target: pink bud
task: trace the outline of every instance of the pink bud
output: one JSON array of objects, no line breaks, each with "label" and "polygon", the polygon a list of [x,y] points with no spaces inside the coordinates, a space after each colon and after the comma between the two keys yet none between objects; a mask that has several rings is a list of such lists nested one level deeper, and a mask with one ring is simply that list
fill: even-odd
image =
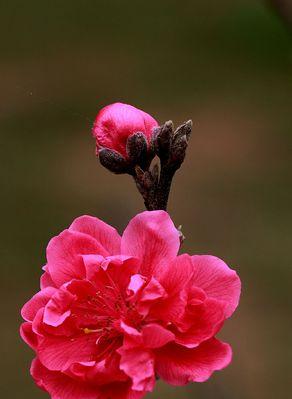
[{"label": "pink bud", "polygon": [[110,105],[109,105],[100,110],[95,120],[93,130],[93,135],[96,140],[97,153],[100,148],[108,148],[116,151],[126,158],[128,158],[126,149],[128,137],[137,132],[143,132],[149,145],[153,129],[159,125],[154,118],[145,112],[130,105],[121,103],[115,103]]}]

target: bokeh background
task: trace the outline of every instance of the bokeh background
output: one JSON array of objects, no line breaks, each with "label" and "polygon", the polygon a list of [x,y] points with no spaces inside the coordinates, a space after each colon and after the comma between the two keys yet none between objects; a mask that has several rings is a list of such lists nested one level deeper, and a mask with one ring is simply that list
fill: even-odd
[{"label": "bokeh background", "polygon": [[190,253],[210,253],[220,256],[239,272],[243,283],[241,304],[237,313],[225,326],[220,336],[234,347],[234,361],[228,369],[217,373],[206,383],[174,388],[159,382],[156,390],[148,398],[253,399],[286,399],[289,395],[291,334],[289,314],[291,291],[291,193],[292,65],[291,2],[283,0],[269,2],[252,0],[132,1],[92,0],[34,1],[0,0],[0,82],[1,242],[1,368],[1,398],[46,398],[47,394],[35,387],[28,372],[33,353],[21,341],[18,334],[21,306],[37,289],[48,240],[70,224],[75,217],[82,214],[96,215],[122,230],[132,216],[143,209],[143,203],[131,179],[126,176],[114,176],[99,166],[94,154],[94,145],[90,130],[97,110],[108,103],[123,101],[142,108],[162,122],[171,118],[177,124],[190,118],[194,120],[194,130],[186,161],[176,177],[170,199],[169,211],[176,224],[182,224],[186,240],[183,248]]}]

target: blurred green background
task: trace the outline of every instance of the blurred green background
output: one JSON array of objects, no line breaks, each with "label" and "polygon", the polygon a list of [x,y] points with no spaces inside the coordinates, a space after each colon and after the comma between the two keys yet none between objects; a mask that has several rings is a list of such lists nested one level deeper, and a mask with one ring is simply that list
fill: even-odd
[{"label": "blurred green background", "polygon": [[0,0],[0,66],[1,198],[1,347],[1,398],[47,398],[46,394],[34,386],[28,371],[33,354],[18,337],[20,307],[37,289],[48,240],[70,224],[75,217],[82,214],[96,215],[122,230],[132,216],[143,209],[143,203],[131,179],[126,176],[115,176],[100,167],[95,157],[91,126],[97,110],[108,103],[123,101],[144,109],[162,122],[171,118],[177,124],[190,118],[194,120],[194,130],[186,161],[176,177],[170,199],[169,211],[176,224],[182,224],[185,237],[184,250],[193,253],[211,253],[223,258],[241,274],[243,288],[240,308],[231,321],[227,322],[220,336],[233,345],[234,357],[232,365],[205,383],[175,389],[160,382],[150,398],[251,399],[285,399],[290,395],[288,390],[291,341],[289,310],[291,291],[291,228],[292,35],[287,21],[265,2],[252,0],[118,1],[32,1]]}]

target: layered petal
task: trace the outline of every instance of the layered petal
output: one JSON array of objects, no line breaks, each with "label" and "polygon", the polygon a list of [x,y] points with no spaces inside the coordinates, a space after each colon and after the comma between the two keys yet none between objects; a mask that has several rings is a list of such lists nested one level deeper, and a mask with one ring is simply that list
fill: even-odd
[{"label": "layered petal", "polygon": [[37,335],[33,332],[32,327],[32,323],[28,322],[24,322],[26,323],[22,323],[20,327],[20,335],[23,340],[34,350],[36,350],[38,344],[38,340]]},{"label": "layered petal", "polygon": [[152,276],[156,277],[166,265],[174,260],[178,252],[180,244],[179,236],[178,232],[168,214],[164,211],[146,211],[139,214],[132,219],[126,228],[123,234],[121,244],[121,253],[129,255],[138,258],[141,262],[140,273],[145,276]]},{"label": "layered petal", "polygon": [[132,383],[130,379],[126,382],[112,382],[109,384],[100,387],[101,392],[100,399],[139,399],[143,397],[148,392],[144,391],[140,391],[134,390],[132,388]]},{"label": "layered petal", "polygon": [[35,351],[37,356],[32,365],[31,372],[37,384],[49,393],[53,399],[139,399],[154,388],[156,375],[173,385],[183,385],[192,381],[201,382],[207,380],[214,371],[224,368],[231,360],[231,347],[214,338],[226,318],[230,316],[238,304],[240,292],[240,281],[236,273],[218,258],[206,255],[192,256],[186,254],[177,256],[180,245],[179,234],[167,213],[163,211],[142,212],[132,219],[121,238],[116,230],[94,217],[84,216],[75,220],[69,228],[50,241],[47,250],[47,261],[41,281],[41,291],[23,306],[22,315],[25,320],[20,329],[20,333],[25,342]]},{"label": "layered petal", "polygon": [[47,251],[48,270],[53,281],[58,287],[74,278],[81,279],[85,277],[85,269],[81,255],[88,254],[102,254],[105,252],[102,246],[92,237],[86,234],[70,230],[66,230],[52,239],[48,244]]},{"label": "layered petal", "polygon": [[94,360],[98,354],[98,347],[96,343],[98,335],[95,333],[86,334],[82,332],[79,336],[70,338],[66,337],[49,336],[40,338],[37,352],[40,360],[44,366],[51,370],[64,370],[70,367],[73,363],[80,362],[88,362]]},{"label": "layered petal", "polygon": [[194,274],[191,283],[203,289],[209,297],[225,302],[225,316],[228,317],[233,313],[237,306],[239,301],[241,286],[240,280],[236,272],[228,267],[225,262],[215,256],[205,255],[197,255],[192,257],[193,267],[194,265]]},{"label": "layered petal", "polygon": [[44,367],[40,361],[37,358],[33,360],[31,368],[31,374],[35,381],[38,386],[42,389],[46,391],[50,394],[52,399],[100,399],[100,393],[95,385],[86,383],[88,382],[77,381],[62,373],[57,371],[51,371]]},{"label": "layered petal", "polygon": [[118,350],[118,352],[121,356],[120,367],[132,380],[132,389],[138,391],[152,391],[155,383],[154,364],[154,359],[152,353],[142,348],[127,348],[123,347]]},{"label": "layered petal", "polygon": [[79,332],[76,327],[76,319],[69,318],[69,317],[65,319],[63,323],[57,326],[54,326],[44,323],[44,314],[45,308],[41,308],[37,313],[32,324],[32,329],[34,333],[40,336],[56,336],[71,337],[73,333]]},{"label": "layered petal", "polygon": [[193,267],[192,260],[191,256],[187,254],[182,254],[184,255],[177,256],[174,261],[166,265],[165,269],[162,272],[158,279],[161,284],[165,289],[167,293],[171,296],[176,295],[180,291],[185,288],[191,279],[193,275]]},{"label": "layered petal", "polygon": [[23,307],[21,311],[21,314],[24,320],[29,321],[33,321],[39,309],[45,306],[51,298],[55,293],[57,291],[56,288],[51,287],[47,287],[40,291],[31,298]]},{"label": "layered petal", "polygon": [[119,367],[120,357],[116,352],[106,359],[98,362],[93,361],[89,362],[81,362],[72,364],[69,369],[65,371],[65,373],[75,379],[83,381],[87,381],[99,386],[111,383],[113,380],[117,382],[120,381],[127,381],[128,377],[121,371]]},{"label": "layered petal", "polygon": [[176,331],[176,342],[189,348],[193,348],[197,346],[202,342],[214,336],[222,325],[224,318],[224,307],[222,307],[222,303],[214,299],[207,298],[202,304],[192,305],[192,311],[187,311],[185,316],[178,324],[180,331]]},{"label": "layered petal", "polygon": [[50,394],[52,399],[130,399],[139,399],[146,394],[144,391],[133,391],[131,388],[131,380],[121,382],[117,381],[100,385],[92,383],[87,381],[77,380],[64,373],[57,371],[51,371],[42,365],[38,358],[33,360],[31,368],[31,374],[35,381],[38,387],[46,391]]},{"label": "layered petal", "polygon": [[176,344],[169,344],[163,348],[155,350],[155,361],[157,374],[165,381],[173,385],[184,385],[191,381],[198,382],[203,382],[207,380],[215,370],[220,370],[225,367],[230,363],[232,356],[232,352],[229,345],[221,342],[214,338],[207,340],[198,347],[193,349],[189,349]]},{"label": "layered petal", "polygon": [[56,286],[52,279],[50,274],[47,270],[47,266],[46,266],[43,268],[44,272],[40,278],[40,288],[43,289],[49,287],[56,287]]},{"label": "layered petal", "polygon": [[99,244],[103,251],[102,255],[105,256],[121,254],[120,253],[121,238],[116,229],[97,218],[91,216],[85,215],[75,219],[69,228],[69,230],[76,231],[86,234],[94,238]]},{"label": "layered petal", "polygon": [[158,324],[153,323],[149,323],[151,324],[148,324],[142,328],[142,335],[144,344],[146,348],[158,348],[163,346],[170,342],[175,340],[175,335],[170,331]]},{"label": "layered petal", "polygon": [[161,271],[157,278],[165,291],[165,295],[154,303],[151,309],[151,316],[152,316],[165,322],[177,322],[184,314],[187,303],[187,297],[188,285],[193,273],[193,267],[190,256],[186,254],[175,257],[173,261],[165,265],[165,266]]},{"label": "layered petal", "polygon": [[47,324],[51,326],[56,327],[62,324],[71,314],[71,306],[75,299],[75,296],[68,291],[64,289],[63,290],[59,290],[54,294],[50,300],[46,305],[44,310],[43,321]]}]

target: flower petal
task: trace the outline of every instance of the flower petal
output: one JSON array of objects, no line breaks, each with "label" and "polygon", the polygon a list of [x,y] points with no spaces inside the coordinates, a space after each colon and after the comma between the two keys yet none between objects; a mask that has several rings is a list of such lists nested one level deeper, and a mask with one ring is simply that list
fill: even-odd
[{"label": "flower petal", "polygon": [[74,334],[78,333],[76,324],[76,320],[71,318],[67,318],[61,325],[54,327],[43,322],[45,308],[41,308],[37,313],[32,324],[32,329],[34,333],[40,336],[61,336],[70,337]]},{"label": "flower petal", "polygon": [[182,254],[184,255],[177,256],[173,262],[168,264],[165,269],[159,277],[158,280],[169,294],[170,296],[175,294],[185,288],[188,283],[192,277],[193,273],[193,267],[192,260],[191,256],[187,254]]},{"label": "flower petal", "polygon": [[123,233],[121,245],[121,252],[124,254],[130,255],[140,259],[141,263],[140,273],[146,276],[159,275],[159,271],[167,264],[173,261],[177,254],[180,246],[179,234],[168,214],[164,211],[145,211],[134,217],[130,222]]},{"label": "flower petal", "polygon": [[137,294],[142,288],[145,284],[147,280],[146,278],[139,274],[135,274],[131,276],[130,282],[128,286],[128,291],[129,295],[130,293]]},{"label": "flower petal", "polygon": [[99,392],[97,387],[87,383],[81,381],[77,381],[62,373],[57,371],[51,371],[42,365],[38,358],[33,360],[31,367],[31,374],[39,388],[40,388],[46,391],[50,394],[52,399],[96,399],[100,397]]},{"label": "flower petal", "polygon": [[103,250],[96,240],[89,235],[69,230],[65,230],[60,234],[52,239],[51,240],[48,245],[47,250],[48,270],[55,284],[58,286],[75,278],[80,279],[85,278],[85,270],[83,261],[80,255],[89,254],[100,254],[100,251]]},{"label": "flower petal", "polygon": [[97,398],[99,399],[140,399],[144,397],[147,392],[145,391],[137,391],[132,389],[132,384],[130,378],[129,379],[129,380],[125,382],[112,382],[109,384],[100,387],[101,393],[100,397]]},{"label": "flower petal", "polygon": [[98,362],[93,361],[91,362],[84,362],[74,363],[69,369],[65,371],[65,374],[74,378],[91,383],[91,382],[99,386],[112,383],[114,381],[128,381],[129,379],[119,367],[120,359],[120,355],[115,352],[108,358]]},{"label": "flower petal", "polygon": [[193,312],[187,314],[180,324],[189,324],[189,328],[185,331],[176,333],[176,342],[189,348],[193,348],[199,345],[200,343],[209,339],[215,335],[221,327],[224,320],[224,307],[222,307],[222,303],[216,300],[211,298],[212,299],[207,299],[201,304],[193,307]]},{"label": "flower petal", "polygon": [[117,231],[112,227],[99,219],[95,217],[85,215],[75,219],[69,228],[69,230],[77,231],[82,233],[87,234],[96,239],[96,240],[100,245],[103,249],[103,256],[115,255],[120,253],[121,238]]},{"label": "flower petal", "polygon": [[170,342],[170,341],[174,341],[175,337],[175,335],[170,331],[159,325],[154,323],[149,323],[151,324],[148,324],[142,328],[142,334],[145,347],[150,348],[158,348],[163,346]]},{"label": "flower petal", "polygon": [[154,361],[153,356],[150,352],[142,348],[128,348],[122,347],[117,351],[121,355],[120,368],[133,380],[132,387],[133,390],[142,391],[152,391],[155,383],[154,365]]},{"label": "flower petal", "polygon": [[162,348],[155,351],[155,357],[156,371],[161,378],[172,385],[184,385],[191,381],[200,382],[206,381],[214,371],[219,370],[225,367],[230,363],[232,356],[231,347],[227,344],[221,342],[214,338],[211,339],[206,341],[196,348],[190,349],[172,343]]},{"label": "flower petal", "polygon": [[152,116],[139,109],[127,104],[121,103],[114,103],[103,108],[98,114],[94,123],[93,131],[93,135],[96,139],[97,148],[104,147],[116,150],[125,157],[127,156],[126,147],[127,138],[134,133],[139,132],[144,133],[149,142],[154,127],[159,126]]},{"label": "flower petal", "polygon": [[97,336],[97,333],[84,334],[70,339],[69,337],[59,337],[55,336],[41,337],[38,347],[38,355],[40,360],[44,366],[51,370],[64,370],[71,366],[71,363],[92,361],[98,352],[98,348],[96,344]]},{"label": "flower petal", "polygon": [[37,313],[40,308],[44,307],[51,298],[53,294],[57,291],[56,288],[51,287],[47,287],[40,291],[36,294],[22,307],[21,314],[24,320],[29,321],[33,321]]},{"label": "flower petal", "polygon": [[192,257],[192,261],[194,266],[194,273],[192,281],[193,284],[203,289],[209,297],[217,299],[226,303],[225,313],[225,317],[230,317],[238,305],[241,287],[241,282],[236,272],[228,267],[225,262],[215,256],[205,255],[197,255]]},{"label": "flower petal", "polygon": [[32,324],[29,322],[24,322],[26,323],[22,323],[20,327],[20,333],[21,337],[24,341],[26,343],[34,350],[36,349],[38,343],[38,339],[36,334],[33,332],[32,328]]},{"label": "flower petal", "polygon": [[58,290],[52,297],[45,307],[44,311],[43,322],[51,326],[56,327],[60,325],[70,316],[71,312],[70,307],[74,300],[75,300],[75,296],[69,292],[65,290]]},{"label": "flower petal", "polygon": [[47,266],[45,266],[45,272],[41,275],[40,280],[40,288],[43,289],[49,287],[56,287],[55,284],[52,279],[49,272],[47,270]]},{"label": "flower petal", "polygon": [[109,285],[116,289],[120,291],[124,291],[127,287],[130,282],[131,276],[136,273],[139,267],[139,261],[135,258],[128,256],[119,255],[111,256],[105,258],[95,255],[84,255],[82,256],[86,271],[86,278],[92,281],[95,285],[97,287],[103,291],[105,290],[107,285]]},{"label": "flower petal", "polygon": [[108,277],[109,282],[112,282],[113,285],[119,287],[120,291],[125,291],[130,282],[131,276],[137,272],[139,267],[140,263],[136,258],[130,256],[120,255],[115,255],[117,256],[112,256],[105,258],[101,265],[101,268],[105,273]]}]

